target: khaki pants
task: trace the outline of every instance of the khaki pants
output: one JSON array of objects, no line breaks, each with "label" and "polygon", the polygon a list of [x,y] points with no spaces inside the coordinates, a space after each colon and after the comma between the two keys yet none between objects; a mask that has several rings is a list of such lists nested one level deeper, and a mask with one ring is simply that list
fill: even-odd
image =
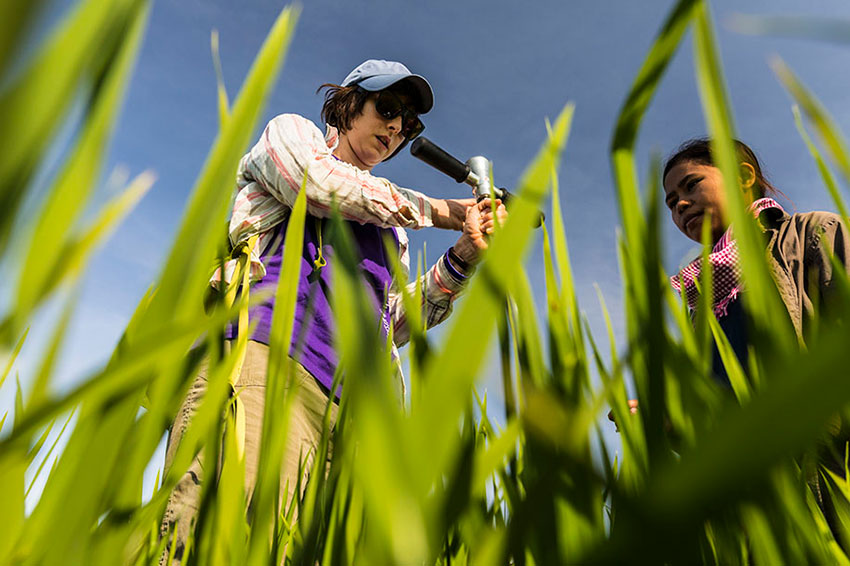
[{"label": "khaki pants", "polygon": [[[329,397],[308,371],[296,363],[295,383],[298,396],[292,407],[280,481],[282,497],[288,506],[297,481],[299,457],[305,458],[309,469],[318,446],[322,431],[324,414],[328,404]],[[245,489],[250,501],[257,475],[266,388],[266,379],[269,346],[249,340],[241,375],[236,385],[241,405],[245,412]],[[175,564],[179,566],[189,534],[194,527],[200,502],[203,481],[209,470],[205,470],[203,451],[200,452],[170,495],[161,526],[161,536],[171,539],[174,535],[175,523],[177,530],[175,541]],[[200,403],[207,386],[207,368],[204,362],[180,409],[169,433],[165,463],[166,473],[170,467],[178,445]],[[335,402],[331,407],[331,431],[336,423],[338,406]],[[334,447],[331,438],[328,454],[328,464]],[[159,563],[165,564],[170,543]],[[288,481],[289,493],[283,492]]]}]

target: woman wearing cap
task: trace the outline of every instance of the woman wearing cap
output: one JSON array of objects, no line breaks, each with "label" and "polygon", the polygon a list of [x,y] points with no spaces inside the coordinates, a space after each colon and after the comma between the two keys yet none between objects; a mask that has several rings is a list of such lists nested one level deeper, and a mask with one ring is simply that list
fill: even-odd
[{"label": "woman wearing cap", "polygon": [[[395,243],[404,269],[409,269],[408,241],[404,229],[434,227],[462,231],[456,243],[423,276],[408,287],[422,286],[423,313],[430,327],[444,320],[486,243],[484,236],[494,228],[494,215],[488,203],[476,204],[473,199],[453,200],[434,199],[371,174],[372,168],[395,155],[425,128],[418,116],[433,108],[433,93],[427,81],[396,62],[370,59],[353,70],[339,85],[327,83],[322,118],[328,123],[324,135],[310,120],[290,113],[277,116],[267,125],[259,141],[241,161],[237,176],[237,194],[230,223],[230,240],[235,248],[255,235],[259,238],[250,260],[252,292],[275,288],[279,279],[287,217],[304,181],[307,203],[307,217],[294,328],[289,354],[295,361],[300,394],[291,414],[281,484],[295,485],[301,453],[309,458],[321,435],[323,414],[332,394],[330,390],[338,359],[332,347],[333,326],[330,297],[333,244],[325,240],[322,219],[330,216],[333,202],[354,235],[361,259],[360,270],[375,299],[376,315],[385,330],[393,326],[394,347],[406,343],[409,335],[397,285],[385,252],[385,238]],[[237,388],[246,416],[245,458],[246,462],[246,488],[251,491],[256,474],[265,391],[265,378],[273,300],[253,308],[249,316],[255,324]],[[169,533],[178,519],[178,556],[189,531],[189,522],[199,499],[203,465],[197,459],[172,494],[163,523],[163,536]],[[206,380],[200,376],[181,410],[170,434],[166,462],[168,466]],[[225,265],[224,281],[230,281],[236,264],[233,259]],[[495,213],[503,220],[506,214],[500,203]],[[332,424],[336,417],[336,404],[332,402]],[[236,338],[237,330],[232,328],[227,338]]]}]

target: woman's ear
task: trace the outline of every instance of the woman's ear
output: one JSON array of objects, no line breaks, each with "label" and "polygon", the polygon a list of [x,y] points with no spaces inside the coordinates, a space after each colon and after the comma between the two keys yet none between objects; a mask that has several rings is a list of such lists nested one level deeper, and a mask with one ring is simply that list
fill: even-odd
[{"label": "woman's ear", "polygon": [[749,163],[743,162],[739,164],[739,180],[742,188],[745,192],[753,189],[756,182],[756,173],[754,167]]}]

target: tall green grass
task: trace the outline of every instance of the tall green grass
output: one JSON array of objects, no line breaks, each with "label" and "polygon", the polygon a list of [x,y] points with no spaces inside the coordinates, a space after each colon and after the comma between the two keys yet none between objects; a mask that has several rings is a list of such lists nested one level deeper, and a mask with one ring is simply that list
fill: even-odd
[{"label": "tall green grass", "polygon": [[[407,406],[399,401],[394,366],[356,273],[356,260],[339,218],[330,220],[339,247],[333,295],[344,384],[329,472],[325,474],[329,420],[304,492],[289,508],[278,509],[279,464],[287,439],[289,344],[296,278],[283,276],[277,292],[261,463],[250,516],[246,514],[238,416],[230,384],[241,363],[241,346],[225,349],[221,339],[224,324],[246,310],[250,295],[203,306],[209,272],[224,244],[220,228],[226,216],[234,174],[285,53],[298,12],[282,11],[233,105],[219,84],[220,131],[193,191],[172,249],[107,364],[70,392],[55,394],[50,386],[68,317],[59,320],[26,396],[18,385],[15,409],[0,441],[0,564],[154,564],[168,543],[157,535],[167,496],[200,448],[220,467],[205,483],[198,524],[185,561],[194,564],[375,564],[408,563],[460,564],[665,563],[847,563],[850,487],[840,473],[819,469],[818,450],[829,422],[850,403],[850,381],[834,378],[849,339],[850,290],[845,277],[837,277],[839,304],[802,350],[784,317],[758,232],[735,189],[734,126],[707,1],[683,0],[674,5],[627,94],[612,137],[611,156],[623,229],[618,245],[625,298],[626,343],[616,345],[609,321],[608,349],[590,333],[578,304],[561,210],[557,171],[566,147],[574,107],[566,104],[524,175],[508,221],[501,226],[440,341],[425,333],[422,318],[411,311],[411,394]],[[0,383],[5,385],[33,315],[62,289],[75,288],[94,249],[153,182],[144,173],[87,225],[81,225],[145,26],[147,3],[127,0],[83,1],[0,96],[0,135],[19,130],[22,114],[32,117],[18,147],[0,156],[0,251],[6,254],[32,179],[68,110],[68,93],[84,93],[88,101],[81,129],[36,218],[19,237],[15,303],[0,316],[0,335],[8,358]],[[703,315],[693,322],[663,273],[658,161],[652,161],[650,183],[640,186],[634,150],[642,118],[687,31],[692,30],[695,70],[708,130],[716,141],[744,263],[754,344],[748,368],[739,367],[715,319]],[[848,146],[823,107],[781,61],[774,68],[824,145],[829,162],[809,136],[798,111],[798,125],[839,211],[846,211],[829,164],[850,182]],[[174,416],[203,356],[209,358],[209,390],[169,469],[152,493],[142,494],[142,474]],[[551,197],[553,214],[544,234],[546,310],[537,313],[523,264],[540,204]],[[493,335],[499,342],[506,414],[497,421],[475,389]],[[602,440],[597,415],[610,405],[621,430],[622,452],[594,459],[592,446]],[[10,52],[29,13],[15,10],[15,18],[1,18],[0,72],[9,73]],[[296,266],[305,211],[303,192],[290,217],[284,266]],[[712,339],[719,342],[736,395],[720,390],[710,375]],[[836,506],[837,524],[832,532],[807,484],[815,479]],[[24,511],[27,469],[47,482],[31,514]],[[47,434],[61,423],[68,444],[49,471],[38,464],[56,449]],[[627,403],[632,382],[641,406],[637,416],[630,416]],[[59,243],[45,256],[39,241]],[[50,78],[62,88],[39,89]]]}]

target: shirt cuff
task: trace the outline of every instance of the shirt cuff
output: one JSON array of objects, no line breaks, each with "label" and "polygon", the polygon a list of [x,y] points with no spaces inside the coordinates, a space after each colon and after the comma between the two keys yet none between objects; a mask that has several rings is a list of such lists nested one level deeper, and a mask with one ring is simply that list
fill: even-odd
[{"label": "shirt cuff", "polygon": [[455,295],[461,292],[465,285],[466,279],[459,278],[457,272],[453,273],[453,269],[446,265],[446,256],[445,254],[434,264],[434,278],[437,285],[444,293]]}]

